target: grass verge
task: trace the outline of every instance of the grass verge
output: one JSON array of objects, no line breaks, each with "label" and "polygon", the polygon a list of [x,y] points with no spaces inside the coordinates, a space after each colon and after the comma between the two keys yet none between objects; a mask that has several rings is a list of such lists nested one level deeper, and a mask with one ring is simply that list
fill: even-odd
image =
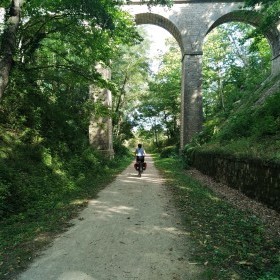
[{"label": "grass verge", "polygon": [[155,156],[155,166],[160,169],[163,175],[167,180],[167,185],[172,191],[176,204],[181,212],[184,225],[190,233],[192,238],[197,245],[197,249],[193,256],[195,261],[205,266],[205,279],[213,279],[222,280],[226,279],[237,280],[256,280],[280,280],[280,242],[279,238],[272,239],[266,234],[265,225],[254,215],[248,212],[244,212],[233,207],[233,206],[219,198],[209,189],[192,178],[185,173],[183,162],[177,158],[171,158],[163,159]]},{"label": "grass verge", "polygon": [[96,196],[98,192],[111,182],[120,171],[124,170],[131,161],[131,157],[117,158],[109,163],[104,170],[97,175],[89,169],[83,174],[83,178],[74,179],[70,175],[68,178],[71,182],[67,182],[72,184],[73,190],[67,193],[63,191],[64,185],[62,180],[59,193],[59,188],[55,189],[56,193],[51,196],[52,199],[46,199],[42,198],[42,200],[25,211],[15,214],[0,220],[0,280],[15,279],[16,275],[27,267],[34,257],[36,257],[41,250],[52,241],[57,234],[63,232],[71,225],[70,220],[78,215],[79,212],[87,205],[88,201]]}]

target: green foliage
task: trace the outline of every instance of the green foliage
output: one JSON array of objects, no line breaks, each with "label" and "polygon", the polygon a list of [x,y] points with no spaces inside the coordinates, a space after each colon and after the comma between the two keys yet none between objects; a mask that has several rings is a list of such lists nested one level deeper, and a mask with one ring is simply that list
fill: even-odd
[{"label": "green foliage", "polygon": [[116,156],[125,157],[125,156],[129,156],[131,155],[129,149],[122,144],[122,141],[115,140],[113,144],[114,151]]},{"label": "green foliage", "polygon": [[219,153],[223,153],[249,158],[261,158],[265,160],[280,162],[280,151],[279,147],[280,139],[280,128],[279,123],[280,115],[278,107],[280,103],[279,94],[276,93],[266,99],[266,101],[261,105],[248,106],[248,103],[238,110],[238,112],[229,117],[223,125],[214,133],[213,132],[211,127],[207,127],[198,135],[194,138],[190,144],[185,147],[185,151],[186,157],[190,159],[194,150],[196,149],[203,150],[211,150]]},{"label": "green foliage", "polygon": [[180,114],[180,92],[181,94],[180,85],[181,76],[180,65],[180,51],[176,41],[170,39],[167,43],[169,50],[161,56],[162,61],[161,66],[158,72],[152,76],[149,82],[149,90],[145,93],[141,99],[139,114],[140,123],[142,124],[142,134],[146,134],[148,136],[153,137],[155,143],[159,147],[162,139],[164,139],[163,146],[168,145],[176,145],[179,141],[179,127],[178,122]]},{"label": "green foliage", "polygon": [[237,108],[240,102],[246,102],[247,95],[251,92],[255,90],[255,86],[265,79],[269,72],[271,66],[270,61],[271,55],[271,51],[267,41],[264,37],[259,35],[254,40],[248,39],[248,35],[252,32],[253,28],[247,25],[239,23],[231,23],[220,26],[209,34],[206,42],[204,46],[203,75],[203,96],[205,120],[206,124],[213,121],[217,124],[218,119],[221,123]]},{"label": "green foliage", "polygon": [[257,280],[279,280],[280,270],[280,265],[276,265],[272,270],[273,271],[263,274],[265,275],[261,277]]},{"label": "green foliage", "polygon": [[1,171],[0,173],[1,191],[0,212],[2,217],[32,211],[29,209],[41,209],[40,205],[47,205],[54,207],[64,196],[68,197],[79,191],[82,186],[80,184],[80,178],[91,176],[100,174],[104,172],[104,168],[107,163],[91,149],[86,149],[80,154],[76,153],[66,154],[62,157],[52,153],[50,148],[45,150],[44,146],[23,144],[14,148],[12,154],[7,158],[0,160]]},{"label": "green foliage", "polygon": [[[122,141],[127,140],[133,137],[132,130],[137,124],[137,120],[136,111],[138,110],[139,104],[138,100],[140,99],[144,91],[143,89],[145,86],[149,71],[148,66],[147,50],[148,46],[145,42],[142,42],[137,45],[127,48],[127,46],[120,46],[116,52],[112,61],[112,81],[115,85],[113,91],[113,104],[112,108],[113,112],[113,126],[114,138],[118,139],[118,141]],[[139,33],[142,33],[141,29]]]},{"label": "green foliage", "polygon": [[233,140],[244,137],[257,137],[257,138],[270,135],[280,135],[280,124],[279,126],[280,115],[279,106],[280,102],[280,98],[279,94],[275,94],[265,100],[267,101],[263,105],[259,107],[255,106],[250,109],[245,108],[233,116],[229,118],[223,129],[220,132],[217,137],[219,139],[228,141]]},{"label": "green foliage", "polygon": [[272,25],[276,25],[279,20],[280,10],[280,1],[278,0],[245,0],[245,5],[251,7],[255,9],[262,14],[263,17],[259,27],[260,30],[266,30]]},{"label": "green foliage", "polygon": [[50,241],[52,235],[65,229],[68,225],[69,220],[87,203],[88,199],[95,197],[98,191],[112,180],[113,176],[131,162],[131,158],[126,158],[124,153],[120,158],[117,154],[113,160],[106,159],[91,148],[81,149],[74,153],[70,151],[62,156],[52,153],[52,149],[45,149],[41,147],[24,146],[16,148],[8,159],[0,159],[0,236],[0,279],[10,279],[15,272],[24,268],[36,252],[40,248]]},{"label": "green foliage", "polygon": [[[278,160],[279,156],[277,142],[280,134],[279,131],[279,94],[275,93],[269,97],[265,99],[266,94],[269,89],[278,79],[268,80],[263,84],[260,83],[265,80],[269,71],[271,65],[269,61],[271,56],[271,50],[266,40],[258,34],[254,39],[248,39],[253,30],[247,26],[242,24],[228,24],[220,27],[208,37],[204,50],[205,58],[203,71],[205,79],[203,83],[204,105],[204,113],[205,117],[203,130],[193,140],[186,148],[186,154],[190,156],[195,148],[208,150],[206,149],[214,150],[221,153],[232,153],[236,156],[242,155],[248,157],[264,157],[265,159]],[[232,36],[238,39],[235,43],[235,49],[232,48]],[[264,98],[265,102],[258,102]]]},{"label": "green foliage", "polygon": [[181,163],[178,159],[172,158],[165,159],[156,158],[156,166],[162,170],[167,180],[168,185],[171,189],[178,207],[181,209],[182,222],[189,233],[190,238],[195,242],[196,249],[191,257],[192,261],[204,264],[205,270],[205,279],[242,279],[246,280],[261,279],[278,279],[280,263],[278,248],[280,244],[280,237],[272,237],[266,230],[266,225],[257,217],[251,213],[239,210],[226,202],[210,190],[186,174],[185,170]]},{"label": "green foliage", "polygon": [[173,146],[167,146],[169,147],[165,147],[161,149],[160,157],[163,158],[168,158],[178,156],[179,153],[178,148],[179,147]]}]

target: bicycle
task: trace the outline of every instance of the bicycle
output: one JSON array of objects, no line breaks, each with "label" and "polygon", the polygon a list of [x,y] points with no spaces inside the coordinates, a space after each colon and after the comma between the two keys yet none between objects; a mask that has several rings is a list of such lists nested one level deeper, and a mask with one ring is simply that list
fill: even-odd
[{"label": "bicycle", "polygon": [[141,161],[136,162],[138,163],[138,176],[141,177],[141,175],[143,172],[143,162]]},{"label": "bicycle", "polygon": [[138,175],[140,178],[142,174],[145,169],[146,171],[147,163],[143,161],[145,160],[141,158],[137,158],[137,162],[134,165],[135,169],[138,171]]}]

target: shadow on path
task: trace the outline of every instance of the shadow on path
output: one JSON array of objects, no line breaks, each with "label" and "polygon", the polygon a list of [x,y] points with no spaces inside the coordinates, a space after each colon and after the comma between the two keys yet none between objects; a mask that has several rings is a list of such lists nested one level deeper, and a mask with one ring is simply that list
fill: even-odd
[{"label": "shadow on path", "polygon": [[140,179],[132,164],[123,172],[106,188],[100,192],[97,199],[90,201],[89,206],[80,214],[79,218],[73,220],[74,226],[55,240],[51,246],[17,279],[21,280],[121,280],[126,279],[149,280],[173,280],[202,279],[200,276],[202,271],[200,267],[188,261],[191,245],[186,232],[180,227],[179,218],[170,202],[163,180],[155,169],[151,158],[147,157],[148,168]]}]

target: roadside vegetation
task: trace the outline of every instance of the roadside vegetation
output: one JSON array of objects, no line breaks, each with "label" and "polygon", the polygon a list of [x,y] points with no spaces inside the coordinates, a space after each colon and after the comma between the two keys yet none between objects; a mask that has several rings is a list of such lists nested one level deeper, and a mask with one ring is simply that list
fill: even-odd
[{"label": "roadside vegetation", "polygon": [[163,176],[167,179],[166,184],[173,194],[174,200],[181,215],[183,224],[191,239],[195,242],[197,249],[193,254],[191,262],[196,263],[205,267],[205,279],[210,279],[229,280],[227,279],[242,280],[279,280],[280,270],[280,261],[279,256],[280,238],[268,234],[265,224],[254,214],[244,211],[239,210],[219,197],[211,190],[186,174],[185,169],[185,164],[177,157],[164,158],[157,156],[155,159],[155,164],[161,171]]},{"label": "roadside vegetation", "polygon": [[[196,183],[184,175],[177,159],[179,140],[181,57],[177,43],[171,39],[167,41],[168,51],[158,56],[161,61],[158,73],[151,72],[147,52],[150,43],[143,41],[146,32],[137,29],[131,17],[120,9],[121,1],[87,1],[79,0],[43,1],[3,0],[0,5],[5,14],[0,26],[0,229],[0,279],[10,279],[28,264],[39,249],[48,244],[55,235],[69,226],[69,221],[120,171],[132,160],[123,144],[128,142],[134,146],[139,140],[148,148],[161,152],[163,160],[158,164],[175,178],[170,183],[189,211],[192,222],[185,220],[192,228],[192,235],[201,243],[201,254],[197,255],[204,264],[213,266],[213,275],[230,275],[239,279],[253,273],[248,279],[275,280],[279,269],[273,245],[279,248],[278,240],[265,240],[263,227],[258,220],[232,209]],[[279,1],[263,1],[264,22],[258,31],[247,25],[236,23],[222,25],[212,31],[205,43],[203,72],[204,130],[186,148],[186,153],[196,149],[214,149],[227,153],[258,157],[280,162],[280,139],[279,92],[266,93],[280,80],[265,80],[269,77],[271,54],[268,42],[260,34],[270,23],[279,18]],[[113,132],[115,156],[113,160],[107,159],[88,143],[88,126],[92,117],[108,117],[113,118]],[[111,89],[112,95],[112,110],[99,103],[89,99],[89,86]],[[112,71],[112,81],[104,80],[95,68],[98,63]],[[149,5],[171,5],[169,0],[150,0]],[[254,6],[259,1],[247,0],[248,5]],[[192,205],[186,200],[187,195],[191,197]],[[221,263],[223,272],[218,270],[219,263]],[[205,226],[209,234],[202,232]],[[235,250],[231,257],[230,249]],[[186,182],[193,187],[186,187]]]},{"label": "roadside vegetation", "polygon": [[14,147],[14,138],[10,145],[6,142],[6,148],[10,150],[5,153],[5,158],[1,157],[0,162],[0,176],[1,180],[0,187],[0,207],[1,211],[0,230],[0,279],[10,279],[27,265],[45,245],[52,241],[55,236],[70,227],[69,221],[77,215],[87,204],[89,199],[95,198],[100,190],[113,180],[116,174],[122,171],[131,161],[131,156],[126,149],[115,147],[116,154],[113,160],[107,159],[92,148],[83,148],[61,154],[52,152],[51,148],[47,149],[42,145],[26,145],[19,143]]},{"label": "roadside vegetation", "polygon": [[0,198],[0,279],[11,279],[30,262],[38,250],[50,242],[55,235],[69,226],[69,221],[106,185],[132,160],[116,134],[114,146],[115,154],[113,161],[107,158],[89,145],[89,124],[92,117],[103,117],[109,112],[108,108],[89,100],[89,86],[100,88],[110,88],[116,95],[120,87],[103,79],[94,66],[100,63],[105,67],[110,65],[110,59],[117,57],[122,45],[132,46],[142,41],[136,31],[134,23],[129,15],[121,11],[116,2],[106,1],[96,1],[94,6],[91,1],[8,1],[0,1],[1,13],[5,12],[5,16],[0,25]]}]

